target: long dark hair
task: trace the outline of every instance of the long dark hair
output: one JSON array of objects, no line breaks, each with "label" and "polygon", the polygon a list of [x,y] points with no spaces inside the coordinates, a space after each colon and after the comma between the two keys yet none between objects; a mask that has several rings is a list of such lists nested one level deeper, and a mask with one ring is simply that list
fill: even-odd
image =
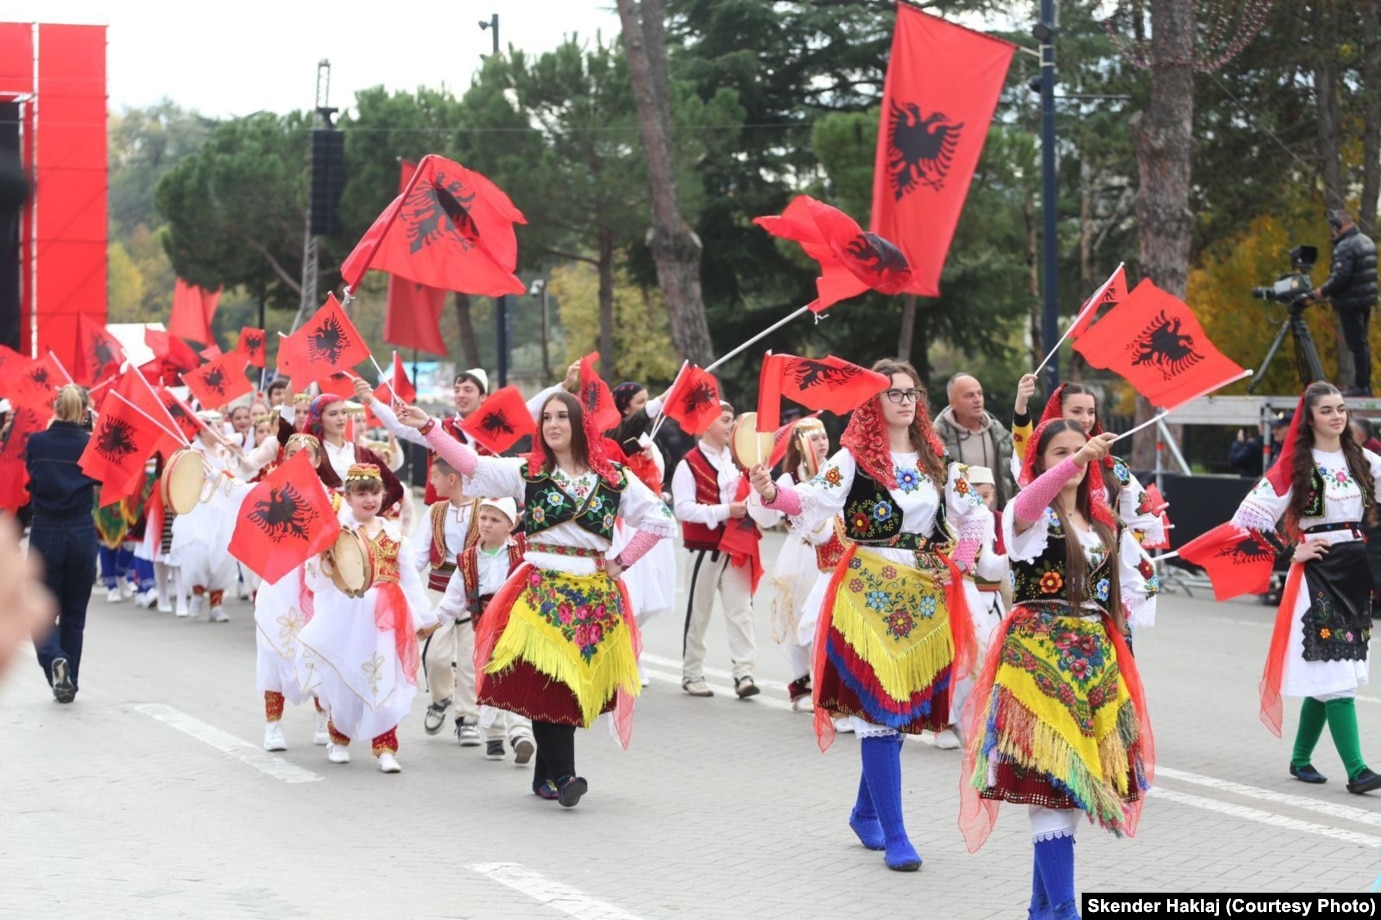
[{"label": "long dark hair", "polygon": [[[1323,397],[1342,394],[1335,386],[1326,382],[1314,382],[1305,389],[1300,418],[1296,420],[1296,437],[1291,474],[1292,495],[1286,518],[1287,529],[1296,531],[1310,501],[1311,485],[1315,470],[1315,462],[1311,452],[1315,442],[1312,413]],[[1367,523],[1374,523],[1376,515],[1370,467],[1363,454],[1363,449],[1353,436],[1350,425],[1345,425],[1340,440],[1349,472],[1361,490]]]},{"label": "long dark hair", "polygon": [[547,407],[554,402],[559,402],[568,409],[568,415],[571,428],[571,445],[572,459],[577,466],[587,469],[592,469],[589,446],[586,435],[584,420],[584,412],[580,400],[570,393],[562,391],[554,394],[542,405],[538,418],[538,430],[533,440],[543,459],[542,470],[549,474],[557,468],[555,456],[543,437],[541,419]]},{"label": "long dark hair", "polygon": [[[1106,606],[1119,630],[1125,629],[1125,613],[1122,609],[1117,557],[1119,552],[1118,534],[1115,528],[1094,517],[1090,477],[1087,473],[1079,484],[1076,503],[1078,510],[1096,533],[1106,549],[1109,559],[1109,596]],[[1076,609],[1093,597],[1087,561],[1076,531],[1069,520],[1057,495],[1050,504],[1065,535],[1066,545],[1065,587],[1067,602]],[[1076,421],[1060,419],[1049,423],[1034,448],[1033,471],[1037,476],[1045,472],[1044,454],[1056,434],[1072,431],[1087,439],[1081,426]]]}]

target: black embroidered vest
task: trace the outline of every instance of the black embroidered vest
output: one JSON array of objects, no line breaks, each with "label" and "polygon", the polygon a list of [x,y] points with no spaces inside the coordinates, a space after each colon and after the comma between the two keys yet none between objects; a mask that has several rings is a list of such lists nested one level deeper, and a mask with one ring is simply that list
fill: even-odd
[{"label": "black embroidered vest", "polygon": [[525,481],[524,532],[529,538],[562,523],[573,522],[581,529],[612,542],[622,491],[628,486],[628,472],[621,464],[612,464],[619,477],[618,487],[612,486],[601,477],[597,478],[596,486],[583,502],[578,502],[555,482],[549,474],[539,469],[534,475],[525,464],[522,475]]},{"label": "black embroidered vest", "polygon": [[[1039,527],[1048,522],[1049,526],[1045,548],[1041,555],[1031,560],[1010,560],[1014,583],[1013,604],[1068,604],[1067,575],[1067,547],[1066,536],[1053,510],[1046,508],[1044,520],[1033,525]],[[1117,564],[1115,547],[1103,548],[1102,558],[1096,566],[1091,566],[1088,573],[1090,584],[1089,597],[1106,613],[1110,599],[1112,566]]]},{"label": "black embroidered vest", "polygon": [[887,488],[876,481],[860,467],[856,467],[851,487],[843,511],[845,536],[851,541],[863,545],[934,551],[947,553],[952,551],[955,541],[946,519],[945,483],[933,483],[940,497],[932,532],[927,534],[909,534],[903,532],[903,513]]}]

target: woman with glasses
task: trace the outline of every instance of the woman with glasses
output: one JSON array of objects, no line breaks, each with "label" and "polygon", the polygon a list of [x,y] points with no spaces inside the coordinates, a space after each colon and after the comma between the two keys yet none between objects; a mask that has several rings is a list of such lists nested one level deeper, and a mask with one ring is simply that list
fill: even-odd
[{"label": "woman with glasses", "polygon": [[[847,716],[861,740],[862,776],[849,824],[866,848],[884,851],[886,865],[896,871],[916,871],[923,862],[907,837],[902,815],[900,754],[902,735],[941,730],[950,723],[950,691],[954,677],[970,668],[974,646],[972,623],[964,601],[961,572],[972,566],[989,513],[967,481],[962,466],[950,461],[931,423],[918,373],[907,363],[884,358],[872,368],[890,379],[891,387],[853,413],[837,452],[808,484],[773,483],[766,465],[755,466],[750,478],[765,507],[787,514],[796,533],[807,533],[842,512],[848,547],[820,594],[814,645],[814,722],[823,747],[833,740],[832,712]],[[810,619],[816,610],[809,601],[803,616]]]}]

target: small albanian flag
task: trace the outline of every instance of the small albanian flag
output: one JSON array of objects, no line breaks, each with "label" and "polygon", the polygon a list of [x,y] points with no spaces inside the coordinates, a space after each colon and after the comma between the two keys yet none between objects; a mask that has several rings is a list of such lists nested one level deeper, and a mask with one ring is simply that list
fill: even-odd
[{"label": "small albanian flag", "polygon": [[201,363],[195,351],[181,339],[169,333],[146,326],[144,339],[147,346],[152,350],[154,357],[173,366],[180,372],[194,370]]},{"label": "small albanian flag", "polygon": [[25,453],[29,438],[35,432],[42,430],[47,425],[47,419],[34,410],[27,408],[17,408],[13,414],[8,433],[0,450],[0,510],[13,514],[28,502],[28,473],[25,461]]},{"label": "small albanian flag", "polygon": [[330,547],[340,533],[341,525],[331,506],[330,497],[312,465],[307,451],[298,451],[249,491],[241,505],[229,546],[230,554],[268,582],[276,582],[305,561]]},{"label": "small albanian flag", "polygon": [[1128,292],[1124,266],[1120,265],[1113,273],[1090,297],[1082,306],[1070,331],[1070,336],[1076,340],[1086,332],[1098,317],[1101,308],[1118,305],[1127,299]]},{"label": "small albanian flag", "polygon": [[416,389],[408,377],[403,364],[396,350],[393,355],[390,373],[379,385],[374,391],[374,398],[389,406],[398,401],[411,405],[416,401]]},{"label": "small albanian flag", "polygon": [[196,341],[206,345],[215,342],[211,326],[222,289],[210,290],[204,289],[178,278],[175,283],[168,329],[170,334],[186,340]]},{"label": "small albanian flag", "polygon": [[535,434],[537,427],[517,386],[510,385],[497,391],[486,398],[475,412],[461,421],[460,428],[495,454],[502,454],[523,437]]},{"label": "small albanian flag", "polygon": [[886,376],[830,355],[820,358],[805,358],[788,355],[769,355],[764,360],[760,376],[758,427],[759,432],[773,432],[780,426],[780,397],[785,397],[809,409],[828,411],[841,415],[851,412],[886,389],[891,383]]},{"label": "small albanian flag", "polygon": [[323,381],[334,373],[344,371],[369,358],[370,352],[362,337],[333,294],[328,294],[325,304],[300,328],[280,344],[280,369],[295,380],[295,386],[303,387],[310,381]]},{"label": "small albanian flag", "polygon": [[236,350],[243,356],[246,364],[261,369],[266,366],[266,337],[265,330],[251,327],[243,327],[238,341]]},{"label": "small albanian flag", "polygon": [[123,402],[137,410],[144,425],[158,427],[159,438],[153,449],[169,457],[172,452],[188,445],[192,436],[184,432],[164,401],[136,368],[128,368],[115,384],[101,405],[104,411],[107,401],[112,408],[117,402]]},{"label": "small albanian flag", "polygon": [[1224,601],[1242,594],[1260,594],[1267,591],[1278,552],[1254,534],[1228,521],[1183,545],[1179,551],[1180,558],[1203,568],[1212,583],[1216,600]]},{"label": "small albanian flag", "polygon": [[165,386],[158,386],[155,392],[170,417],[180,431],[189,442],[198,436],[202,426],[200,421],[188,405],[175,394]]},{"label": "small albanian flag", "polygon": [[125,358],[124,349],[104,325],[84,314],[79,314],[77,322],[77,336],[76,359],[72,370],[77,382],[89,387],[116,376]]},{"label": "small albanian flag", "polygon": [[818,298],[808,306],[813,312],[821,312],[838,302],[873,289],[891,295],[903,291],[911,280],[911,271],[905,256],[893,243],[876,234],[863,231],[855,221],[842,212],[811,197],[802,195],[794,198],[780,216],[756,217],[753,222],[774,236],[798,242],[809,257],[819,263],[821,274],[816,283]]},{"label": "small albanian flag", "polygon": [[768,467],[775,467],[783,461],[796,428],[803,420],[818,418],[818,412],[798,418],[787,424],[776,429],[772,451],[768,463]]},{"label": "small albanian flag", "polygon": [[186,372],[182,375],[183,382],[205,409],[216,409],[253,391],[253,386],[243,371],[244,356],[233,351],[207,363],[194,371]]},{"label": "small albanian flag", "polygon": [[424,156],[402,193],[383,211],[342,265],[341,273],[347,285],[355,289],[370,268],[437,288],[485,296],[526,293],[526,285],[513,275],[518,255],[514,224],[527,221],[503,191],[485,176],[435,154]]},{"label": "small albanian flag", "polygon": [[54,401],[60,388],[71,381],[50,350],[42,359],[30,360],[12,384],[7,380],[6,388],[8,397],[14,405],[30,407],[42,414],[51,413]]},{"label": "small albanian flag", "polygon": [[664,400],[663,413],[676,421],[687,434],[698,437],[721,415],[721,401],[716,379],[709,373],[695,365],[687,365],[679,375]]},{"label": "small albanian flag", "polygon": [[593,352],[581,359],[580,364],[578,396],[585,414],[590,418],[595,431],[604,432],[618,427],[623,417],[614,402],[610,389],[593,367],[599,361],[598,352]]},{"label": "small albanian flag", "polygon": [[152,424],[127,402],[113,396],[106,400],[92,435],[78,463],[84,474],[101,483],[101,499],[103,506],[115,503],[137,490],[142,482],[146,460],[153,454],[164,433],[157,426]]}]

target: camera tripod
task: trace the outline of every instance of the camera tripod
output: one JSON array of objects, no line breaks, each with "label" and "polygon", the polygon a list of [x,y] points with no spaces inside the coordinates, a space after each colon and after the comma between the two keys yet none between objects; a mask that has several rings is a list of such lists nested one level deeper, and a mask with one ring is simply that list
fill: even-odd
[{"label": "camera tripod", "polygon": [[1253,393],[1262,382],[1265,374],[1279,351],[1287,334],[1292,335],[1296,365],[1304,387],[1313,382],[1326,379],[1312,335],[1303,317],[1303,311],[1308,303],[1307,296],[1300,296],[1289,304],[1287,317],[1282,323],[1259,369],[1255,371],[1252,381],[1247,388],[1247,393]]}]

